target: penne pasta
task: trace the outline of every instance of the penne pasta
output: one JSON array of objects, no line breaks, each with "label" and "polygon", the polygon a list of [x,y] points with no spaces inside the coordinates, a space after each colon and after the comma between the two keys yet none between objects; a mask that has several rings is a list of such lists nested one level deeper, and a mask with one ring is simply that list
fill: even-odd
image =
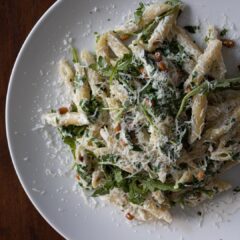
[{"label": "penne pasta", "polygon": [[198,95],[193,98],[192,113],[192,126],[191,133],[189,139],[189,143],[192,144],[198,139],[200,139],[204,127],[205,119],[207,108],[207,96],[205,95]]},{"label": "penne pasta", "polygon": [[183,66],[185,71],[191,74],[195,66],[198,61],[198,59],[202,53],[202,50],[198,47],[196,43],[193,42],[193,41],[183,28],[182,28],[179,26],[175,25],[175,26],[172,31],[173,33],[171,34],[176,34],[176,39],[179,43],[182,47],[183,45],[184,50],[189,57],[188,56],[188,61],[185,62]]},{"label": "penne pasta", "polygon": [[173,25],[174,24],[175,24],[177,16],[177,13],[176,13],[165,17],[161,20],[150,37],[150,38],[146,47],[147,50],[151,52],[158,48],[164,41],[168,36],[170,32]]},{"label": "penne pasta", "polygon": [[153,21],[155,18],[171,9],[171,6],[167,4],[158,3],[154,3],[156,4],[147,5],[143,13],[141,21],[138,23],[135,22],[134,19],[131,19],[121,26],[118,27],[113,30],[116,32],[122,34],[131,34],[135,33],[139,31],[144,27]]},{"label": "penne pasta", "polygon": [[119,58],[122,58],[125,54],[129,54],[130,52],[128,48],[119,40],[113,32],[109,32],[107,36],[108,45],[116,56]]},{"label": "penne pasta", "polygon": [[70,113],[63,114],[55,113],[49,113],[43,116],[43,120],[47,123],[51,125],[56,127],[61,126],[65,126],[74,125],[79,126],[88,125],[89,123],[89,122],[86,115],[83,113],[77,112],[79,113],[72,112]]},{"label": "penne pasta", "polygon": [[72,68],[66,60],[61,60],[59,64],[59,71],[62,78],[65,82],[65,84],[71,88],[72,87],[72,83],[74,78],[74,72]]},{"label": "penne pasta", "polygon": [[185,83],[185,89],[186,89],[192,84],[194,84],[199,85],[204,79],[205,75],[209,73],[213,64],[217,59],[218,58],[222,48],[222,44],[220,40],[214,40],[210,41],[204,53],[200,56],[196,65],[192,72],[192,73]]},{"label": "penne pasta", "polygon": [[141,3],[129,20],[119,27],[97,36],[95,54],[83,49],[78,55],[77,47],[72,49],[72,64],[64,59],[59,63],[59,72],[70,91],[66,91],[70,99],[70,103],[43,116],[45,122],[57,128],[64,143],[68,145],[73,157],[77,181],[84,190],[89,191],[92,197],[105,196],[106,199],[120,208],[128,220],[138,220],[142,221],[161,220],[171,224],[172,218],[170,212],[172,205],[195,206],[223,191],[227,191],[230,187],[229,183],[216,179],[219,175],[240,162],[240,117],[239,96],[240,77],[225,79],[226,72],[222,52],[222,41],[218,39],[218,30],[210,25],[206,41],[207,45],[204,52],[184,29],[192,33],[200,27],[188,25],[183,28],[176,24],[183,5],[179,0],[172,0],[164,3],[145,4]]}]

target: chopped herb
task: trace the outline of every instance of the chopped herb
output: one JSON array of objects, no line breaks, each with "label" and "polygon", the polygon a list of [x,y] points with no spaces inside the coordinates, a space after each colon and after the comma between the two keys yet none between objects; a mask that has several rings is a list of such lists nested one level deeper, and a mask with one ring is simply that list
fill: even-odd
[{"label": "chopped herb", "polygon": [[70,107],[69,111],[72,112],[78,112],[78,110],[76,105],[73,101],[70,106]]},{"label": "chopped herb", "polygon": [[187,25],[189,26],[184,26],[184,29],[188,31],[189,33],[194,34],[199,30],[200,30],[200,26],[191,26]]},{"label": "chopped herb", "polygon": [[145,5],[141,2],[140,1],[139,6],[134,13],[135,23],[137,24],[141,21],[143,14],[143,13],[145,9]]},{"label": "chopped herb", "polygon": [[220,36],[223,37],[227,34],[228,30],[228,29],[225,28],[220,31]]}]

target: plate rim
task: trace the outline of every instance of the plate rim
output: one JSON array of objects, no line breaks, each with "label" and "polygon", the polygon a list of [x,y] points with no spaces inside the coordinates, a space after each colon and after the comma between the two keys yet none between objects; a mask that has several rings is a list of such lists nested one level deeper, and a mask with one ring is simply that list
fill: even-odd
[{"label": "plate rim", "polygon": [[24,190],[24,191],[31,203],[44,220],[61,236],[65,239],[68,239],[66,235],[55,225],[53,221],[49,219],[47,215],[45,214],[41,208],[34,200],[31,193],[30,192],[27,188],[24,182],[17,163],[16,157],[14,156],[14,152],[12,148],[12,140],[10,132],[9,122],[10,108],[9,104],[13,85],[18,64],[19,64],[20,60],[23,55],[25,50],[28,43],[31,39],[34,33],[37,31],[41,24],[55,9],[63,0],[58,0],[52,4],[43,14],[38,20],[32,28],[28,34],[21,47],[14,62],[9,79],[7,90],[5,106],[5,129],[7,142],[11,160],[16,174],[21,186]]}]

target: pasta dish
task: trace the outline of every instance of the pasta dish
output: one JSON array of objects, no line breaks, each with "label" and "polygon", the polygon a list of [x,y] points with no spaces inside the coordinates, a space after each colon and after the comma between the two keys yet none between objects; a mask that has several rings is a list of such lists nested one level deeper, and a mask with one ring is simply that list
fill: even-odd
[{"label": "pasta dish", "polygon": [[69,145],[73,155],[77,181],[82,188],[88,190],[93,197],[102,196],[121,208],[128,219],[147,220],[160,219],[170,223],[172,219],[170,211],[173,206],[195,206],[205,200],[210,199],[218,193],[228,190],[232,185],[218,178],[220,174],[239,163],[240,153],[240,130],[238,126],[240,119],[239,95],[240,77],[226,79],[226,70],[222,55],[223,42],[219,37],[219,31],[211,25],[207,33],[205,49],[201,49],[192,39],[185,29],[176,23],[185,6],[179,1],[172,0],[162,3],[146,4],[140,3],[133,15],[128,21],[112,30],[96,36],[96,53],[91,53],[85,49],[79,52],[72,47],[73,61],[61,60],[59,70],[67,88],[71,90],[72,101],[69,106],[62,107],[43,116],[45,122],[57,128],[65,144]]}]

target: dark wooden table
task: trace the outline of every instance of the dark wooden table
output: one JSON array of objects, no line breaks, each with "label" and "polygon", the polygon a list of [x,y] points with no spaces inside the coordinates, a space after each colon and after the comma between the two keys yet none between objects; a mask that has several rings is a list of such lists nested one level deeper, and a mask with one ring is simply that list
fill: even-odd
[{"label": "dark wooden table", "polygon": [[17,55],[24,40],[34,25],[41,16],[55,1],[53,0],[0,0],[0,86],[0,107],[1,111],[0,116],[0,239],[3,240],[46,240],[62,239],[45,221],[35,209],[24,192],[16,175],[10,158],[6,139],[5,128],[5,100],[10,73]]}]

